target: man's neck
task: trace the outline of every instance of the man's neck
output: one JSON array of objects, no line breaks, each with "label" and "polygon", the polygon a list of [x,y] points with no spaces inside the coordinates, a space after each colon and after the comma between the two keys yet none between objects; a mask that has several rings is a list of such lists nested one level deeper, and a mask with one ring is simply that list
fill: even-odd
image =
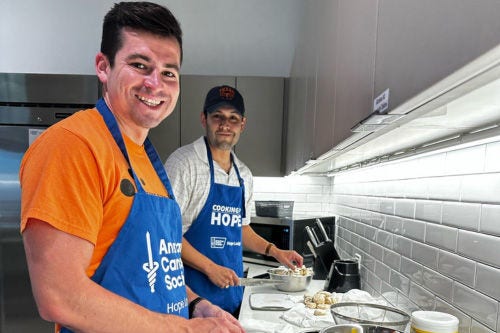
[{"label": "man's neck", "polygon": [[231,159],[230,155],[231,151],[229,150],[223,150],[215,149],[211,147],[212,158],[228,175],[231,168]]}]

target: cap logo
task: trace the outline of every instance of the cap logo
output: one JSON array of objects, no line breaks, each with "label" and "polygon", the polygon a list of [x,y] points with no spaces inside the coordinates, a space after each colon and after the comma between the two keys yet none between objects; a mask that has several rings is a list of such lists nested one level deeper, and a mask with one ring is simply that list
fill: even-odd
[{"label": "cap logo", "polygon": [[219,96],[227,100],[231,100],[234,98],[235,94],[235,90],[229,87],[221,87],[219,90]]}]

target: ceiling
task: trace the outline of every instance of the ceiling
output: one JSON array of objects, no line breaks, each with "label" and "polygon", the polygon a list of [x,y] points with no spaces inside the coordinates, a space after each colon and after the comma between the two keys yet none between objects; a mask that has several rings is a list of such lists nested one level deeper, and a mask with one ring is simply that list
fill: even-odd
[{"label": "ceiling", "polygon": [[[168,7],[178,19],[183,30],[184,61],[181,69],[182,74],[199,75],[242,76],[268,76],[289,77],[291,68],[304,5],[304,0],[152,0]],[[0,15],[0,48],[2,52],[0,59],[0,72],[72,74],[95,74],[94,59],[100,45],[102,18],[116,1],[112,0],[22,0],[2,0]]]}]

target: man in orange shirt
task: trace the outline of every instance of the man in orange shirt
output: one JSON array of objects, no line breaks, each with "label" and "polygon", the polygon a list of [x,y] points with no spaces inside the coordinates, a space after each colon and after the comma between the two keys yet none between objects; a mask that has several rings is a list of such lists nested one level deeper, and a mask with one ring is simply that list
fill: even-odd
[{"label": "man in orange shirt", "polygon": [[21,227],[33,291],[41,317],[56,322],[57,332],[171,332],[199,330],[203,332],[243,332],[241,326],[231,315],[193,293],[185,284],[184,269],[181,258],[182,232],[180,212],[161,162],[147,137],[149,129],[155,127],[173,111],[179,95],[179,74],[182,57],[182,34],[178,22],[167,8],[147,2],[122,2],[114,6],[104,19],[101,49],[95,60],[96,72],[103,85],[103,98],[97,102],[96,108],[78,112],[48,129],[32,144],[22,161],[20,175],[22,194]]}]

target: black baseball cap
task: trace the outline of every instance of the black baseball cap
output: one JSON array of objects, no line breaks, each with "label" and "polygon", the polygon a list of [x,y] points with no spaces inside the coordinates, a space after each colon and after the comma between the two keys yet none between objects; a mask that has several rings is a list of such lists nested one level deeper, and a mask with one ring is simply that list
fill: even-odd
[{"label": "black baseball cap", "polygon": [[210,113],[214,111],[218,108],[222,106],[230,106],[237,110],[237,112],[244,116],[245,109],[244,106],[243,98],[239,92],[235,88],[225,85],[217,86],[213,88],[208,92],[205,100],[204,109],[205,113]]}]

